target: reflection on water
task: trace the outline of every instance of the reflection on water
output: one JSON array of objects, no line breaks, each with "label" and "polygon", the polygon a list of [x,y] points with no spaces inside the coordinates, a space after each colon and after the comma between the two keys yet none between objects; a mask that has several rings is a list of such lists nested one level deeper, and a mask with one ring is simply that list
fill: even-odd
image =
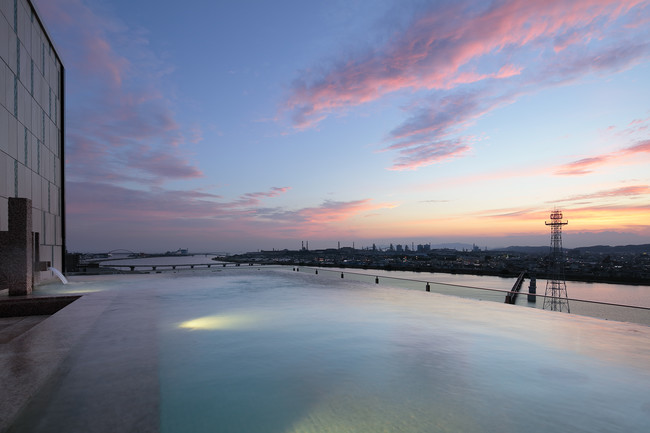
[{"label": "reflection on water", "polygon": [[[161,432],[351,432],[399,431],[404,432],[521,432],[573,431],[642,432],[650,423],[650,327],[458,298],[350,281],[336,281],[311,275],[268,270],[259,272],[224,272],[213,276],[159,279],[156,283],[160,355]],[[220,332],[202,332],[198,329],[216,329]]]},{"label": "reflection on water", "polygon": [[[428,281],[432,292],[453,296],[499,302],[504,302],[505,296],[504,291],[510,291],[516,279],[487,276],[416,272],[329,268],[320,269],[321,277],[337,280],[343,271],[346,281],[357,281],[374,282],[376,277],[385,285],[423,291]],[[567,291],[569,295],[571,312],[575,314],[620,321],[627,321],[650,325],[650,286],[637,286],[601,283],[567,282]],[[530,280],[527,279],[516,301],[516,305],[537,308],[542,308],[545,291],[545,280],[537,280],[537,297],[529,302],[527,294]],[[302,271],[312,271],[304,267]],[[646,307],[644,308],[634,308],[629,306]]]},{"label": "reflection on water", "polygon": [[231,314],[229,315],[217,315],[201,317],[183,322],[178,327],[194,330],[227,330],[244,329],[253,327],[259,319],[253,315],[239,314]]}]

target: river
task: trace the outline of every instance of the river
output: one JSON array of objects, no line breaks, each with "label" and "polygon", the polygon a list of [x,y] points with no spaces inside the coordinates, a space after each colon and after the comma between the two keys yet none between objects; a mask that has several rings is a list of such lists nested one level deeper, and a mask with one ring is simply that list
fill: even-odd
[{"label": "river", "polygon": [[[341,272],[348,278],[373,282],[377,276],[383,285],[390,285],[412,289],[424,289],[426,282],[430,283],[431,291],[448,295],[500,302],[504,302],[506,296],[502,291],[511,290],[516,279],[491,276],[403,271],[368,270],[344,268],[320,268],[320,276],[340,279]],[[566,287],[571,313],[613,320],[641,323],[650,326],[650,286],[566,281]],[[141,259],[127,258],[102,262],[102,265],[110,265],[114,266],[131,264],[138,265],[154,264],[159,265],[180,265],[214,263],[212,255],[192,255],[143,258]],[[538,308],[542,308],[546,284],[546,279],[537,279],[537,299],[529,303],[527,295],[531,281],[527,278],[516,301],[516,305]],[[315,268],[303,268],[302,272],[315,272]],[[300,268],[287,266],[288,271]]]}]

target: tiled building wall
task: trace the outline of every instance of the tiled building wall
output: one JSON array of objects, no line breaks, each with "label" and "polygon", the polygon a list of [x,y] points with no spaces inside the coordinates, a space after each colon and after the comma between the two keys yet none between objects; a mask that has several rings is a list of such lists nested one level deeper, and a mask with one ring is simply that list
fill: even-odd
[{"label": "tiled building wall", "polygon": [[[63,249],[62,157],[63,153],[63,66],[36,14],[35,10],[29,0],[0,0],[0,232],[8,229],[8,197],[31,198],[33,231],[39,233],[39,255],[41,261],[49,261],[58,269],[62,269]],[[53,278],[50,270],[40,274],[41,279]]]}]

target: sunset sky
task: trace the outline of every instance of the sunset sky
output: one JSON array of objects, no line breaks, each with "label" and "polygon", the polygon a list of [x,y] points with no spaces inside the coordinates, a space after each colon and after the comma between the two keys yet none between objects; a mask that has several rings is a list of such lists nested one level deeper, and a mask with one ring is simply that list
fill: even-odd
[{"label": "sunset sky", "polygon": [[240,252],[277,248],[297,249],[307,240],[311,249],[344,246],[462,242],[490,248],[512,245],[549,245],[551,236],[544,222],[554,208],[561,208],[569,222],[564,231],[564,247],[650,243],[650,1],[571,0],[433,1],[388,0],[272,1],[34,0],[66,67],[66,176],[67,246],[70,251],[106,251],[119,248],[141,251],[175,250]]}]

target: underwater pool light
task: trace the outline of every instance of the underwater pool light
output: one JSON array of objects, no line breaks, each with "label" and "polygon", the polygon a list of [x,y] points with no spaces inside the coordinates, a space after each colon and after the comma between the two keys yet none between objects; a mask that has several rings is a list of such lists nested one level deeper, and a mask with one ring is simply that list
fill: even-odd
[{"label": "underwater pool light", "polygon": [[253,328],[255,323],[257,322],[257,318],[250,314],[234,314],[230,315],[216,315],[206,316],[183,322],[178,327],[182,328],[194,330],[223,330],[246,329]]}]

